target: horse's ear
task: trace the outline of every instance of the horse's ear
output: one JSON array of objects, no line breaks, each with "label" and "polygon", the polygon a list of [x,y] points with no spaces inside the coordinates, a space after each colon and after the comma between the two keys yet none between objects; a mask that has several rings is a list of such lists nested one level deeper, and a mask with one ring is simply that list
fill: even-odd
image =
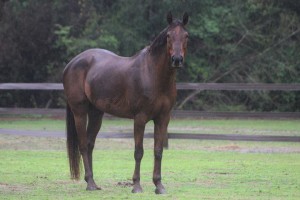
[{"label": "horse's ear", "polygon": [[167,20],[168,24],[171,24],[173,21],[173,19],[171,11],[169,11],[167,15]]},{"label": "horse's ear", "polygon": [[189,17],[188,13],[186,11],[183,16],[183,20],[182,21],[183,25],[186,25],[188,23]]}]

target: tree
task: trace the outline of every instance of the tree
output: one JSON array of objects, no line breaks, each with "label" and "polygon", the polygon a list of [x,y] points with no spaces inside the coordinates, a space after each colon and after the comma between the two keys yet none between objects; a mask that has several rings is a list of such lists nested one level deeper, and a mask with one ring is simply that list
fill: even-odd
[{"label": "tree", "polygon": [[[165,20],[166,13],[171,10],[175,16],[181,17],[185,10],[192,16],[188,26],[190,40],[186,62],[186,69],[178,72],[178,80],[185,82],[254,82],[277,83],[300,83],[300,66],[298,57],[299,47],[300,3],[292,0],[248,0],[244,1],[178,0],[151,1],[131,0],[69,0],[63,1],[17,0],[1,1],[0,32],[0,82],[60,82],[61,74],[64,67],[71,58],[82,51],[89,48],[104,48],[115,52],[123,56],[131,56],[148,44],[167,24]],[[274,110],[291,111],[300,109],[297,103],[300,98],[298,93],[280,93],[276,92],[264,93],[259,92],[251,93],[215,92],[198,93],[180,93],[178,97],[178,106],[187,109],[210,110],[216,108],[224,110],[236,109],[251,110]],[[43,106],[48,105],[49,99],[58,102],[59,95],[41,95],[30,92],[14,94],[10,93],[1,94],[1,105],[32,106]],[[30,102],[24,100],[34,99]],[[52,105],[58,106],[57,102]]]}]

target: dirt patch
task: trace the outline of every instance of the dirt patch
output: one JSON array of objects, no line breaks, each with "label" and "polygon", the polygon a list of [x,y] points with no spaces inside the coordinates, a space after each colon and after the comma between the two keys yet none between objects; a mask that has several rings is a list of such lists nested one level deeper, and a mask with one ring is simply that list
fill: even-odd
[{"label": "dirt patch", "polygon": [[242,148],[237,145],[225,145],[227,146],[222,146],[218,147],[218,150],[225,151],[236,151],[241,149]]},{"label": "dirt patch", "polygon": [[8,193],[13,192],[11,193],[18,192],[25,192],[29,189],[28,188],[21,185],[12,185],[5,183],[0,183],[0,191],[5,192],[3,193]]},{"label": "dirt patch", "polygon": [[[191,150],[218,151],[228,151],[244,153],[300,153],[300,148],[299,143],[291,142],[292,143],[266,142],[250,142],[238,141],[234,142],[230,141],[196,140],[169,140],[170,149]],[[7,134],[0,133],[0,150],[8,149],[17,150],[59,150],[64,151],[66,150],[65,143],[65,138],[61,137],[43,137]],[[96,141],[96,150],[119,149],[134,149],[134,143],[133,139],[112,139],[98,138]],[[144,139],[144,149],[153,149],[153,139]]]},{"label": "dirt patch", "polygon": [[72,179],[68,180],[61,180],[55,181],[56,184],[63,185],[77,184],[81,184],[81,182],[76,180],[70,180]]},{"label": "dirt patch", "polygon": [[128,187],[132,187],[133,185],[133,183],[128,181],[122,181],[124,182],[119,182],[118,181],[117,186],[127,188]]},{"label": "dirt patch", "polygon": [[42,137],[26,136],[22,136],[6,134],[0,134],[0,150],[4,149],[23,150],[65,150],[65,139],[63,138],[58,138]]},{"label": "dirt patch", "polygon": [[300,153],[300,148],[294,147],[261,147],[259,148],[246,148],[240,149],[240,151],[238,152],[245,153]]},{"label": "dirt patch", "polygon": [[263,146],[241,146],[233,144],[232,145],[228,145],[213,147],[207,147],[208,150],[219,151],[231,151],[243,153],[300,153],[300,147],[294,147],[296,146],[290,147],[279,147],[269,146],[271,147]]}]

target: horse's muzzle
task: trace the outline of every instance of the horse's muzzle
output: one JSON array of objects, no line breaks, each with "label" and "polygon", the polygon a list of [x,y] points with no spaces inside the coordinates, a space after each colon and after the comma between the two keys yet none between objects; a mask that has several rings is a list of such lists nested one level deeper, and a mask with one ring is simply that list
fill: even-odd
[{"label": "horse's muzzle", "polygon": [[171,57],[172,63],[172,67],[178,68],[182,68],[183,66],[183,60],[184,62],[183,56],[173,56]]}]

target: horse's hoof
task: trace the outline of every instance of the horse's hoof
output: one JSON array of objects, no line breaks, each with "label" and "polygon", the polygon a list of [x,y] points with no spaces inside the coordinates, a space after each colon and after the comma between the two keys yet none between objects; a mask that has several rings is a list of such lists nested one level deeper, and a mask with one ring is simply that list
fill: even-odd
[{"label": "horse's hoof", "polygon": [[138,186],[134,186],[132,190],[132,193],[142,193],[143,191],[143,190],[139,184]]},{"label": "horse's hoof", "polygon": [[166,194],[166,192],[165,188],[161,187],[157,187],[155,190],[155,193],[158,194]]},{"label": "horse's hoof", "polygon": [[87,186],[86,190],[88,191],[101,190],[101,187],[96,186],[98,185],[95,185],[91,186]]}]

